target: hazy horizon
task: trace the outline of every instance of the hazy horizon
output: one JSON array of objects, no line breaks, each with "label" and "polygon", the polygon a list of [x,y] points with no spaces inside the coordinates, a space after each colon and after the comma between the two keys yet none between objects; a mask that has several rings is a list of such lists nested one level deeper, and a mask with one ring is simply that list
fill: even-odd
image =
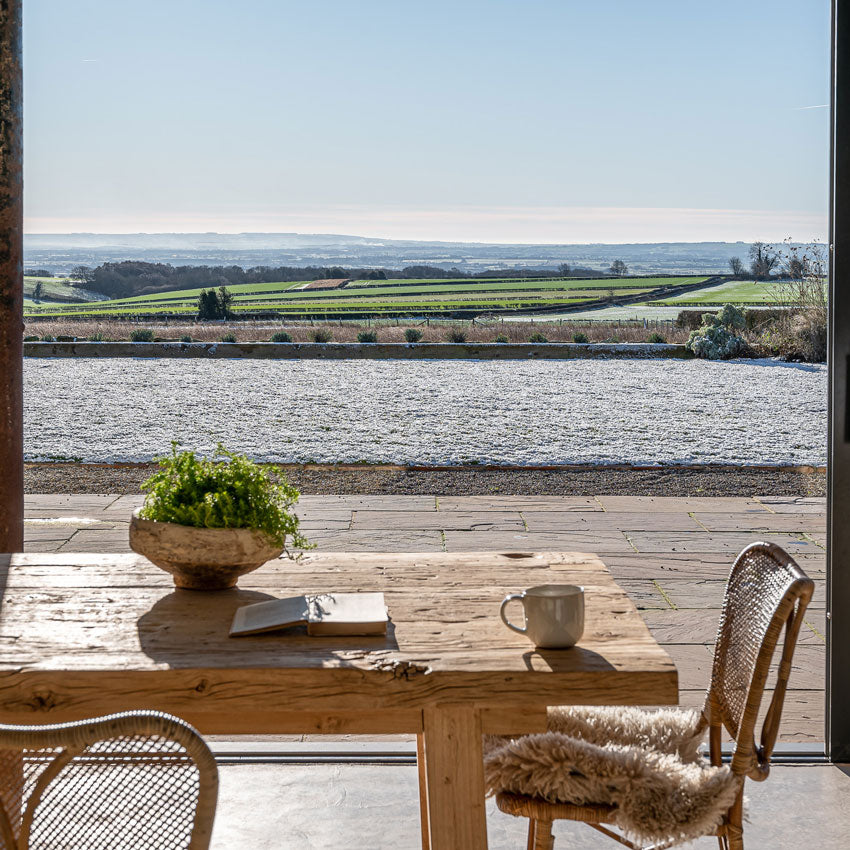
[{"label": "hazy horizon", "polygon": [[29,0],[24,9],[26,230],[31,233],[268,232],[363,234],[366,238],[501,244],[630,243],[825,239],[828,195],[829,3],[825,0],[719,0],[710,6],[661,0],[566,3],[555,0],[437,0],[424,6],[373,0],[354,5],[340,0],[247,0],[237,11],[225,0],[158,0],[130,5],[98,0]]}]

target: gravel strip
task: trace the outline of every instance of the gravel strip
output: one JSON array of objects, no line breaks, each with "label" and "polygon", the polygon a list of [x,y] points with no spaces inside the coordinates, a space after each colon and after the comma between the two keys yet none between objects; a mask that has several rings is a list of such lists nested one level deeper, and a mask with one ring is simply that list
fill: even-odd
[{"label": "gravel strip", "polygon": [[[588,468],[565,467],[554,470],[504,468],[435,470],[392,467],[341,468],[330,466],[286,466],[289,479],[303,494],[493,495],[570,495],[727,496],[756,495],[825,496],[826,478],[824,471],[803,471],[796,469],[743,467],[731,468],[662,467],[650,470],[607,466]],[[141,484],[153,471],[155,465],[123,466],[60,463],[28,464],[25,471],[26,493],[66,493],[73,494],[96,493],[138,494]]]},{"label": "gravel strip", "polygon": [[203,454],[211,453],[218,441],[259,461],[305,464],[396,464],[402,466],[561,466],[578,464],[788,466],[826,464],[826,367],[765,361],[587,360],[563,361],[219,361],[115,358],[100,360],[50,359],[25,361],[25,456],[28,461],[145,462],[167,451],[172,439]]}]

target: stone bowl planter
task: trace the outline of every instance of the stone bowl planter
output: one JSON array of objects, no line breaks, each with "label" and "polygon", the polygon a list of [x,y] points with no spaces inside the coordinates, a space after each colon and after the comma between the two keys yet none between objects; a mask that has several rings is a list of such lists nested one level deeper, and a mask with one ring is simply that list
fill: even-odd
[{"label": "stone bowl planter", "polygon": [[129,532],[130,547],[173,576],[177,588],[199,590],[214,590],[230,588],[236,585],[238,577],[254,570],[283,553],[283,548],[270,543],[264,534],[254,529],[243,528],[223,529],[196,528],[172,523],[141,519],[137,509],[132,516]]}]

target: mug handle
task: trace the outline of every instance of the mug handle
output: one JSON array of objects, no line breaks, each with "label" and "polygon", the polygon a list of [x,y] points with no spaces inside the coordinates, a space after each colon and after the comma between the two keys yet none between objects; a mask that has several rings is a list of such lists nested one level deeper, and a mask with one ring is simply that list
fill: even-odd
[{"label": "mug handle", "polygon": [[509,594],[502,602],[500,608],[500,616],[504,624],[509,628],[514,631],[524,635],[527,633],[527,628],[520,628],[510,622],[507,618],[505,613],[505,609],[508,603],[515,600],[521,601],[523,598],[523,594]]}]

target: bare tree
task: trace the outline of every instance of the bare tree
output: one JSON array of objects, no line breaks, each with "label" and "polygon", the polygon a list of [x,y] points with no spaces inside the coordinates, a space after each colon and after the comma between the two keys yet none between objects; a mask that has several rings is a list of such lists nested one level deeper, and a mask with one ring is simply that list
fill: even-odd
[{"label": "bare tree", "polygon": [[751,273],[756,280],[764,280],[769,278],[773,270],[779,262],[779,256],[772,246],[762,242],[754,242],[751,246],[749,252],[751,263]]},{"label": "bare tree", "polygon": [[609,272],[615,276],[622,277],[628,274],[628,268],[624,261],[616,258],[611,265]]},{"label": "bare tree", "polygon": [[729,265],[732,275],[736,277],[743,277],[745,272],[742,260],[738,257],[733,257],[729,259]]},{"label": "bare tree", "polygon": [[561,263],[558,268],[559,273],[564,276],[569,276],[572,270],[569,263]]},{"label": "bare tree", "polygon": [[78,265],[70,272],[69,276],[71,280],[75,281],[75,285],[80,286],[84,286],[92,282],[95,274],[94,270],[87,266],[83,265]]}]

